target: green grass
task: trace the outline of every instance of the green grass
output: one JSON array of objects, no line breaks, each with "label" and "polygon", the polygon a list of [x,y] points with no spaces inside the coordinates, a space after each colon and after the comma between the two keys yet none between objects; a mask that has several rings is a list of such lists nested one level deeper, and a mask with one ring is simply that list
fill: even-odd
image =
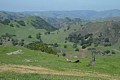
[{"label": "green grass", "polygon": [[[70,63],[66,62],[65,58],[63,57],[58,57],[54,55],[49,55],[51,54],[44,53],[37,51],[30,50],[23,47],[19,47],[5,46],[0,46],[0,65],[10,64],[21,65],[25,65],[40,66],[53,69],[56,70],[64,71],[67,70],[76,69],[82,71],[88,71],[102,73],[114,75],[115,74],[120,75],[120,66],[119,68],[120,62],[120,56],[119,54],[111,56],[107,56],[99,57],[96,58],[96,64],[97,65],[88,67],[87,65],[90,60],[89,58],[77,58],[81,60],[81,63]],[[18,50],[20,49],[24,51],[24,54],[9,55],[5,54],[7,53]],[[25,62],[25,59],[28,59],[32,61],[33,62]]]},{"label": "green grass", "polygon": [[[22,40],[20,39],[24,39],[25,40],[25,44],[27,44],[34,41],[37,41],[36,36],[36,34],[40,33],[42,34],[41,37],[43,42],[46,43],[50,44],[57,43],[59,44],[59,48],[61,49],[66,53],[76,53],[74,48],[72,47],[73,45],[74,44],[67,41],[67,43],[65,43],[65,38],[68,37],[69,34],[75,31],[74,30],[74,29],[78,29],[81,27],[75,26],[71,26],[70,30],[66,30],[66,32],[63,30],[68,28],[66,27],[64,27],[59,30],[59,33],[58,30],[53,32],[50,32],[52,33],[47,35],[43,34],[47,31],[46,30],[40,29],[36,29],[32,26],[31,25],[31,24],[26,25],[28,26],[24,26],[26,27],[20,26],[20,28],[19,28],[15,26],[16,27],[11,27],[7,25],[6,26],[2,24],[0,24],[0,30],[1,28],[0,33],[1,33],[0,35],[2,35],[6,33],[13,34],[11,35],[15,34],[17,39]],[[29,35],[33,36],[31,37],[33,38],[28,38]],[[65,50],[64,45],[67,45],[67,47]],[[13,23],[15,25],[18,23],[10,22]],[[29,21],[28,19],[27,21]],[[58,35],[57,33],[58,31]],[[80,47],[79,45],[78,47]]]},{"label": "green grass", "polygon": [[[66,27],[62,27],[64,28],[59,29],[59,31],[57,30],[50,33],[52,34],[47,35],[43,34],[47,31],[43,29],[35,29],[31,24],[27,24],[27,20],[29,22],[31,21],[28,19],[23,20],[26,22],[27,26],[20,26],[19,28],[15,26],[16,27],[11,27],[8,25],[4,25],[0,23],[0,30],[1,28],[0,33],[1,33],[0,35],[4,35],[6,33],[13,34],[11,35],[15,34],[17,39],[22,40],[20,39],[24,39],[25,40],[25,44],[27,44],[34,41],[37,41],[36,36],[36,34],[41,33],[42,35],[41,34],[42,40],[45,44],[46,43],[50,44],[54,43],[58,43],[60,45],[59,49],[60,48],[64,51],[68,53],[73,52],[71,53],[76,53],[74,50],[76,49],[72,48],[73,43],[67,42],[66,44],[65,42],[65,38],[68,37],[69,34],[75,31],[73,30],[76,29],[76,30],[80,28],[81,27],[72,25],[70,29],[71,30],[67,30],[65,31],[63,30],[68,28]],[[17,25],[15,24],[19,25],[17,23],[13,21],[10,22],[14,25]],[[65,49],[64,49],[64,45],[66,45],[69,47]],[[33,36],[31,37],[33,38],[28,38],[29,35]],[[58,35],[57,33],[58,31]]]},{"label": "green grass", "polygon": [[93,77],[82,76],[84,77],[72,76],[66,76],[60,75],[62,76],[58,75],[60,76],[56,75],[49,75],[35,74],[23,74],[11,72],[2,72],[4,73],[0,73],[0,79],[3,80],[104,80],[106,79],[102,79]]},{"label": "green grass", "polygon": [[[75,26],[71,26],[70,30],[63,31],[65,30],[63,29],[67,29],[67,27],[64,27],[60,29],[53,32],[52,31],[53,34],[46,35],[42,35],[42,38],[45,43],[64,43],[65,42],[65,38],[68,37],[68,36],[70,33],[75,32],[74,29],[79,29],[81,27]],[[58,31],[58,35],[57,33]]]},{"label": "green grass", "polygon": [[[0,30],[1,28],[0,33],[1,33],[0,36],[6,34],[4,33],[8,33],[12,35],[16,35],[16,37],[15,38],[19,40],[24,39],[25,40],[25,44],[27,44],[33,41],[34,41],[38,40],[36,38],[36,34],[41,33],[47,32],[45,30],[41,29],[36,29],[33,27],[26,27],[28,26],[18,28],[16,27],[12,28],[14,27],[7,26],[0,24]],[[30,40],[28,37],[30,34],[32,37]]]}]

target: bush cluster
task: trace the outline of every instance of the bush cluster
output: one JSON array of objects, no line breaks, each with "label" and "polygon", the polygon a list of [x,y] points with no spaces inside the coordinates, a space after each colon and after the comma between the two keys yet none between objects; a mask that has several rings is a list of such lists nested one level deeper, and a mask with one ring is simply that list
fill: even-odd
[{"label": "bush cluster", "polygon": [[57,52],[53,50],[53,48],[47,46],[47,45],[43,43],[39,43],[33,42],[35,43],[31,43],[26,46],[28,48],[32,50],[39,50],[43,52],[45,52],[51,54],[55,54],[56,56]]}]

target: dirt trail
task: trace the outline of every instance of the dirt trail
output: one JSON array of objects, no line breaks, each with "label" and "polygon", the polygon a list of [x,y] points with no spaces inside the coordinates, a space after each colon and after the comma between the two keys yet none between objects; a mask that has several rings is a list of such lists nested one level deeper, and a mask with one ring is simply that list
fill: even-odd
[{"label": "dirt trail", "polygon": [[59,75],[63,75],[76,76],[84,76],[82,77],[86,76],[91,77],[96,77],[105,79],[114,80],[120,80],[120,77],[118,76],[113,76],[105,74],[96,73],[94,72],[95,73],[91,72],[84,72],[76,70],[72,70],[60,71],[53,70],[41,67],[28,66],[20,65],[3,65],[5,66],[0,66],[0,72],[8,71],[12,71],[20,73],[30,73],[45,74]]}]

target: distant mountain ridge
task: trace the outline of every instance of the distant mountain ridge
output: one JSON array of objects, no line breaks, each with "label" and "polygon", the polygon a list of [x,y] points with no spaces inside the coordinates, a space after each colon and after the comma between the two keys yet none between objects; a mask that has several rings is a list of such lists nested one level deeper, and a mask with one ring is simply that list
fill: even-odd
[{"label": "distant mountain ridge", "polygon": [[28,15],[41,16],[42,18],[46,17],[59,18],[66,18],[64,17],[74,18],[89,19],[103,18],[114,17],[120,16],[120,10],[116,9],[114,9],[112,10],[99,11],[87,10],[82,10],[68,11],[44,11],[38,12],[40,11],[36,12],[22,12],[26,15]]},{"label": "distant mountain ridge", "polygon": [[4,11],[0,11],[0,20],[9,19],[15,19],[24,18],[26,16],[28,16],[24,14],[19,12],[12,12]]},{"label": "distant mountain ridge", "polygon": [[120,10],[116,9],[111,10],[100,11],[88,10],[80,10],[66,11],[32,11],[18,12],[12,12],[4,11],[0,11],[0,19],[8,17],[6,18],[14,18],[12,19],[16,18],[14,19],[18,18],[21,18],[27,16],[39,16],[43,18],[47,17],[54,18],[66,18],[64,17],[75,18],[87,19],[91,20],[89,19],[103,18],[116,17],[120,16]]}]

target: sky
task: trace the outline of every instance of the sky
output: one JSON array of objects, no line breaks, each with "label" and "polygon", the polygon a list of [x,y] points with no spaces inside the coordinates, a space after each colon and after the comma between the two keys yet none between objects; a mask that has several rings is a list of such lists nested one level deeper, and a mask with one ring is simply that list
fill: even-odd
[{"label": "sky", "polygon": [[120,9],[120,0],[0,0],[0,10],[7,11],[21,12],[24,11],[64,11],[62,10],[66,11],[67,9],[67,11],[74,10],[93,10],[100,11],[114,9]]}]

